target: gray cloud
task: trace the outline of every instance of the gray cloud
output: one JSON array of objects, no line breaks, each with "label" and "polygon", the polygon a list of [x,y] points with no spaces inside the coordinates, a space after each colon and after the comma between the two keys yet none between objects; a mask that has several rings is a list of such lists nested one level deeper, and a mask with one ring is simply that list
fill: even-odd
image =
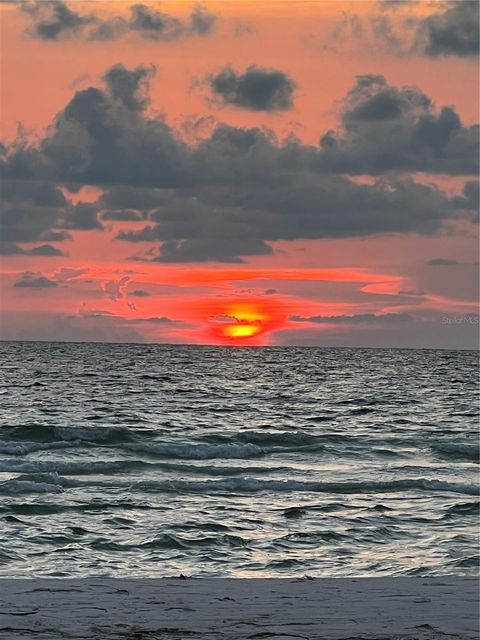
[{"label": "gray cloud", "polygon": [[417,28],[417,47],[430,57],[453,56],[476,58],[479,53],[479,5],[478,0],[453,0],[447,4],[447,9],[443,12],[429,16],[421,21]]},{"label": "gray cloud", "polygon": [[405,171],[422,171],[455,175],[476,175],[478,171],[478,126],[464,127],[454,107],[443,107],[439,110],[435,108],[430,98],[416,88],[408,87],[398,88],[391,86],[382,75],[358,76],[356,84],[344,100],[341,115],[341,132],[328,131],[320,140],[322,150],[317,159],[318,168],[324,171],[335,170],[350,173],[376,174],[394,170]]},{"label": "gray cloud", "polygon": [[128,70],[121,63],[113,66],[104,74],[103,79],[109,92],[113,99],[118,100],[128,109],[135,111],[143,111],[148,105],[150,101],[147,94],[148,80],[155,75],[156,69],[154,66],[147,67],[143,66],[139,66],[132,70]]},{"label": "gray cloud", "polygon": [[[381,0],[377,4],[377,10],[367,16],[346,11],[333,29],[326,43],[322,40],[322,50],[340,50],[353,44],[354,50],[359,49],[372,55],[391,55],[405,58],[417,55],[433,58],[452,56],[475,59],[479,52],[479,0],[448,0],[429,3],[431,14],[424,17],[411,11],[411,7],[421,2],[409,1]],[[309,39],[315,41],[315,35]],[[423,5],[429,4],[423,0]]]},{"label": "gray cloud", "polygon": [[293,97],[296,86],[295,82],[284,72],[272,69],[266,69],[252,64],[241,74],[230,66],[226,66],[216,73],[209,76],[208,81],[211,91],[223,104],[255,111],[283,111],[293,108]]},{"label": "gray cloud", "polygon": [[176,322],[178,323],[178,321],[175,321],[167,317],[163,316],[159,317],[137,318],[133,319],[135,323],[142,323],[165,324],[170,324]]},{"label": "gray cloud", "polygon": [[28,0],[19,4],[20,9],[30,17],[32,25],[26,32],[32,37],[47,41],[57,41],[75,38],[87,41],[110,40],[122,37],[129,33],[134,33],[145,39],[160,41],[170,41],[193,36],[203,37],[211,34],[215,26],[216,16],[201,5],[194,5],[187,21],[182,21],[165,12],[154,9],[144,4],[138,3],[130,6],[130,17],[127,19],[120,15],[105,19],[92,12],[83,14],[76,11],[62,0]]},{"label": "gray cloud", "polygon": [[127,293],[129,296],[138,297],[149,297],[151,294],[148,292],[144,290],[140,289],[137,289]]},{"label": "gray cloud", "polygon": [[479,223],[480,197],[480,184],[478,180],[468,180],[464,186],[461,195],[453,197],[451,201],[453,206],[458,208],[458,209],[471,212],[471,221]]},{"label": "gray cloud", "polygon": [[[66,200],[61,191],[55,184],[45,181],[28,180],[28,173],[25,180],[3,180],[0,204],[0,221],[2,242],[11,243],[45,241],[51,242],[64,240],[68,238],[67,229],[102,229],[97,216],[98,208],[94,205],[80,204],[72,205]],[[22,251],[34,255],[46,255],[45,250],[50,256],[55,248],[45,249],[45,244],[43,248],[37,248]]]},{"label": "gray cloud", "polygon": [[275,332],[272,337],[275,345],[295,345],[391,348],[471,349],[476,350],[479,346],[479,337],[478,332],[479,320],[478,315],[445,316],[442,312],[432,312],[421,317],[413,317],[407,322],[378,324],[380,323],[346,325],[323,325],[316,327],[303,326],[298,329],[289,329]]},{"label": "gray cloud", "polygon": [[161,253],[153,259],[164,262],[215,260],[227,262],[241,262],[241,256],[267,254],[273,252],[267,241],[362,236],[381,233],[404,232],[434,233],[453,213],[447,198],[431,187],[417,184],[410,180],[382,182],[371,185],[358,184],[342,176],[306,176],[286,179],[284,184],[273,188],[269,185],[255,184],[202,190],[195,200],[176,197],[171,203],[149,213],[153,223],[138,231],[126,231],[119,234],[119,239],[133,242],[163,241]]},{"label": "gray cloud", "polygon": [[460,264],[457,260],[448,259],[442,258],[436,258],[428,261],[427,264],[431,266],[456,266]]},{"label": "gray cloud", "polygon": [[[363,236],[382,233],[415,233],[434,234],[443,229],[446,221],[473,217],[479,184],[468,180],[461,195],[451,198],[434,186],[415,183],[412,179],[381,175],[394,170],[437,172],[453,174],[474,173],[477,159],[475,129],[464,127],[452,107],[436,110],[428,97],[417,89],[392,87],[382,76],[361,76],[343,103],[340,131],[325,133],[319,146],[309,146],[291,138],[281,143],[268,130],[220,125],[196,147],[187,146],[161,118],[152,118],[145,112],[147,83],[153,70],[144,66],[129,70],[117,64],[104,75],[105,88],[90,87],[77,92],[36,147],[18,142],[6,148],[2,168],[10,192],[2,203],[6,242],[59,241],[67,229],[101,229],[97,211],[106,210],[105,219],[130,220],[140,217],[148,221],[144,229],[120,230],[118,237],[123,241],[160,243],[160,250],[153,249],[138,258],[163,262],[211,261],[240,262],[247,256],[272,253],[270,241]],[[97,203],[70,205],[55,184],[102,186],[103,194]],[[365,184],[349,178],[346,173],[380,176]]]},{"label": "gray cloud", "polygon": [[29,15],[32,20],[32,26],[27,32],[33,37],[45,40],[57,40],[70,37],[78,36],[85,27],[96,23],[97,18],[92,14],[81,15],[69,8],[67,4],[61,0],[35,0],[31,2],[27,1],[20,5],[21,10]]},{"label": "gray cloud", "polygon": [[132,209],[124,209],[120,210],[107,210],[102,213],[102,220],[121,221],[137,221],[142,219],[142,214],[139,212]]},{"label": "gray cloud", "polygon": [[328,316],[320,316],[304,317],[296,315],[290,317],[289,319],[294,322],[303,322],[321,324],[386,324],[407,322],[412,320],[411,315],[404,313],[392,313],[380,314],[366,313],[364,314]]},{"label": "gray cloud", "polygon": [[215,15],[207,10],[204,6],[196,4],[193,9],[190,18],[190,30],[192,34],[203,36],[209,35],[213,31],[215,23],[217,19]]},{"label": "gray cloud", "polygon": [[421,291],[413,290],[400,290],[399,292],[398,290],[398,295],[405,296],[421,297],[425,296],[425,292]]},{"label": "gray cloud", "polygon": [[82,230],[101,229],[103,228],[98,219],[98,209],[96,205],[81,203],[67,207],[65,218],[61,219],[60,224],[63,228],[70,229],[78,229]]},{"label": "gray cloud", "polygon": [[54,288],[58,286],[57,282],[46,277],[42,275],[38,275],[27,272],[25,272],[18,281],[15,282],[13,286],[17,288]]},{"label": "gray cloud", "polygon": [[36,246],[29,248],[23,248],[16,243],[0,242],[0,255],[28,255],[42,257],[61,256],[65,255],[64,253],[52,245],[46,244]]}]

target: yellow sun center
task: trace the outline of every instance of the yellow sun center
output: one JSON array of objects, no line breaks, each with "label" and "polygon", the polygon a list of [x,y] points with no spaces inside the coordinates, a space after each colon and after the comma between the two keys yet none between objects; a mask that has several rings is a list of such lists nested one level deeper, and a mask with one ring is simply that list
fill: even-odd
[{"label": "yellow sun center", "polygon": [[238,324],[236,325],[230,325],[225,327],[224,330],[225,335],[229,337],[236,338],[252,337],[253,336],[260,332],[261,328],[259,325],[247,324]]}]

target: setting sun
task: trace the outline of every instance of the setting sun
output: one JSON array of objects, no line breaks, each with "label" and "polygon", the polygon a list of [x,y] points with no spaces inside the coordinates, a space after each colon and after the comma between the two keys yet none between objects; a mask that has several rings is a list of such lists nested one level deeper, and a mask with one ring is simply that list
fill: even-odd
[{"label": "setting sun", "polygon": [[235,325],[229,325],[224,328],[224,335],[228,337],[235,338],[241,338],[252,337],[260,333],[261,329],[261,325],[247,324],[239,324]]},{"label": "setting sun", "polygon": [[278,301],[270,300],[252,300],[235,301],[209,309],[209,329],[216,342],[231,344],[239,343],[246,344],[263,344],[268,342],[267,337],[272,330],[279,327],[285,321],[285,314]]}]

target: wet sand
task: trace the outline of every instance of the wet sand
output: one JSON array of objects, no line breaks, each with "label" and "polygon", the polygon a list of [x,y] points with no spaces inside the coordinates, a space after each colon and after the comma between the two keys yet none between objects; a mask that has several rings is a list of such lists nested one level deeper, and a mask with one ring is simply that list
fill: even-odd
[{"label": "wet sand", "polygon": [[41,640],[82,639],[115,640],[197,639],[206,640],[270,640],[387,639],[430,640],[477,639],[479,634],[478,595],[478,579],[443,577],[439,578],[283,579],[192,579],[174,578],[152,579],[64,579],[0,580],[0,640],[34,639]]}]

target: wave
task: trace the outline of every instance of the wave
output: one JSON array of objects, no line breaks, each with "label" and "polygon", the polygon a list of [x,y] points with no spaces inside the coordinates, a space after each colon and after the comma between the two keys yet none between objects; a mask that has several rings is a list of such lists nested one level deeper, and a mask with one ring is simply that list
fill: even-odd
[{"label": "wave", "polygon": [[454,517],[458,516],[462,517],[470,515],[474,515],[476,516],[480,514],[480,502],[474,501],[476,502],[458,503],[448,508],[444,514],[443,519],[450,519]]},{"label": "wave", "polygon": [[99,444],[104,443],[113,443],[128,442],[135,438],[136,434],[144,434],[144,432],[139,430],[133,430],[126,427],[72,427],[56,426],[33,423],[29,424],[16,426],[6,426],[0,427],[0,436],[10,441],[23,441],[44,443],[57,442],[61,441],[66,442],[86,441]]},{"label": "wave", "polygon": [[480,447],[478,444],[464,443],[440,443],[431,446],[432,450],[444,457],[459,460],[473,461],[477,462],[480,461]]},{"label": "wave", "polygon": [[21,473],[55,473],[68,476],[95,475],[113,475],[117,473],[124,474],[135,471],[148,473],[158,471],[187,473],[193,475],[228,476],[245,474],[245,472],[259,474],[281,473],[288,474],[294,470],[289,466],[277,466],[211,466],[169,462],[149,462],[141,460],[99,460],[84,462],[49,460],[35,460],[27,461],[16,459],[0,459],[0,472]]},{"label": "wave", "polygon": [[252,444],[207,444],[185,443],[174,444],[154,442],[148,443],[131,443],[124,446],[125,449],[132,451],[169,458],[173,458],[199,460],[222,458],[228,458],[245,459],[261,457],[266,453],[264,449]]},{"label": "wave", "polygon": [[345,494],[368,493],[392,493],[408,491],[422,491],[434,493],[445,493],[450,492],[468,495],[478,495],[478,488],[472,485],[421,478],[385,481],[345,482],[323,482],[292,480],[273,480],[250,478],[235,478],[198,481],[192,480],[145,480],[132,482],[114,481],[97,481],[91,482],[62,477],[55,473],[23,475],[0,483],[0,494],[31,492],[59,492],[69,489],[85,487],[104,489],[123,489],[129,492],[136,491],[150,493],[171,493],[216,494],[220,493],[231,494],[246,494],[262,492],[303,492]]},{"label": "wave", "polygon": [[55,474],[38,474],[37,478],[33,476],[21,476],[14,479],[10,479],[0,483],[0,495],[11,495],[27,493],[62,493],[64,490],[64,485],[60,480],[56,482]]},{"label": "wave", "polygon": [[184,442],[163,442],[157,439],[144,437],[153,434],[158,437],[158,431],[150,430],[134,430],[123,427],[57,427],[33,424],[14,427],[0,427],[0,453],[11,455],[25,455],[32,452],[82,446],[101,446],[142,453],[163,458],[196,459],[232,458],[245,459],[260,457],[278,449],[296,451],[318,451],[323,449],[318,437],[298,431],[288,432],[268,432],[247,431],[236,433],[234,437],[221,435],[204,437],[200,441]]},{"label": "wave", "polygon": [[140,549],[170,549],[183,550],[198,547],[206,547],[210,549],[215,547],[246,548],[248,541],[239,536],[228,534],[222,534],[215,536],[186,537],[171,533],[164,533],[156,536],[152,539],[147,541],[135,544],[121,543],[106,539],[98,539],[90,544],[91,548],[106,551],[128,551]]}]

